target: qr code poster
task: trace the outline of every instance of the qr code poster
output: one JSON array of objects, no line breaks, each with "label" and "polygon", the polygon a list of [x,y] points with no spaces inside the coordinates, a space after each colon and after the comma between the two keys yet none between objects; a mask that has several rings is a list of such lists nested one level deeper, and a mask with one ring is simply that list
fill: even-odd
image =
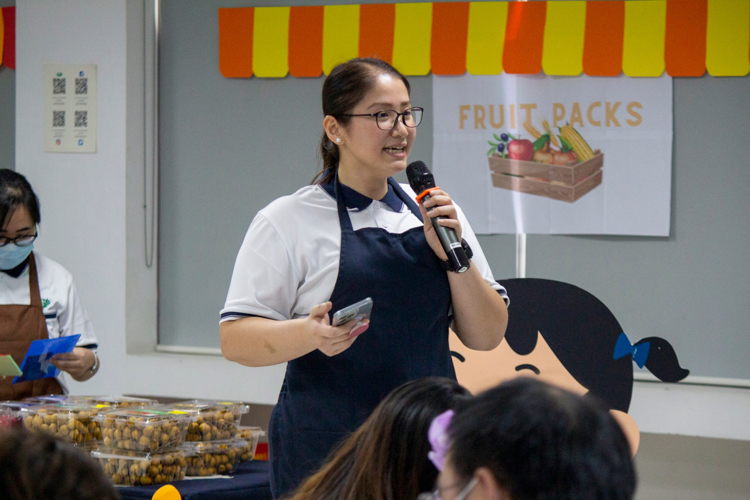
[{"label": "qr code poster", "polygon": [[97,67],[93,64],[72,65],[68,64],[45,64],[43,70],[44,86],[44,151],[52,153],[96,153],[97,143],[97,93]]}]

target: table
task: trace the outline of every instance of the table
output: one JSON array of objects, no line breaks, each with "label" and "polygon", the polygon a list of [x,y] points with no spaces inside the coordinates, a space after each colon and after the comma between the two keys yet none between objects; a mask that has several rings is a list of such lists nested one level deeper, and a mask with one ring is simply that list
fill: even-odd
[{"label": "table", "polygon": [[[179,481],[170,483],[176,487],[182,496],[183,500],[241,499],[254,500],[272,500],[269,479],[269,461],[250,461],[239,464],[231,479],[196,479]],[[122,487],[117,488],[123,500],[132,499],[151,499],[153,495],[162,485],[146,486]]]}]

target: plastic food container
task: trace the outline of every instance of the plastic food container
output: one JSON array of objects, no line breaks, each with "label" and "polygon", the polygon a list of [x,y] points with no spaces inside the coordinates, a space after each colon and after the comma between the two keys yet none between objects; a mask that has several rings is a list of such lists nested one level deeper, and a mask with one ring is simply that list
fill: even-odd
[{"label": "plastic food container", "polygon": [[145,408],[159,405],[158,401],[151,399],[120,396],[76,396],[84,403],[103,407],[118,408]]},{"label": "plastic food container", "polygon": [[24,419],[25,427],[33,432],[45,432],[62,438],[73,443],[77,446],[89,449],[96,447],[103,437],[99,424],[94,420],[100,410],[94,406],[88,405],[49,405],[47,406],[33,406],[24,410],[25,415]]},{"label": "plastic food container", "polygon": [[249,407],[243,403],[231,402],[223,402],[207,400],[190,400],[169,405],[170,409],[186,412],[190,418],[185,440],[187,442],[207,442],[211,441],[233,439],[235,436],[241,415],[248,412]]},{"label": "plastic food container", "polygon": [[27,403],[33,405],[44,406],[48,405],[61,404],[73,404],[73,402],[77,402],[76,400],[77,396],[63,395],[49,394],[51,395],[46,395],[23,398],[22,402]]},{"label": "plastic food container", "polygon": [[161,453],[149,453],[120,450],[92,451],[91,456],[99,461],[108,477],[117,485],[153,485],[182,480],[185,476],[187,463],[184,452],[180,450]]},{"label": "plastic food container", "polygon": [[112,449],[129,450],[152,453],[164,452],[176,449],[183,443],[188,422],[188,415],[182,411],[148,408],[150,409],[118,409],[110,410],[97,416],[96,420],[100,424],[103,438],[102,443],[106,449]]},{"label": "plastic food container", "polygon": [[0,429],[6,429],[11,428],[20,429],[24,429],[23,415],[21,411],[8,407],[0,406]]},{"label": "plastic food container", "polygon": [[248,461],[253,459],[259,440],[261,437],[265,436],[265,432],[259,427],[239,427],[235,438],[243,440],[247,443],[240,451],[240,462]]},{"label": "plastic food container", "polygon": [[240,460],[240,456],[243,449],[247,446],[247,441],[240,439],[208,442],[198,442],[186,443],[182,448],[185,452],[187,456],[187,463],[186,476],[210,476],[218,474],[229,474],[233,472]]}]

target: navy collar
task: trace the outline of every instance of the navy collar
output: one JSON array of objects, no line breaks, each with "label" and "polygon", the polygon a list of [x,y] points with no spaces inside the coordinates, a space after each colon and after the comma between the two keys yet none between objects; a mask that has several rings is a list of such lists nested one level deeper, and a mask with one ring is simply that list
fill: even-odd
[{"label": "navy collar", "polygon": [[[341,186],[345,204],[348,208],[360,211],[365,209],[372,203],[372,199],[356,191],[342,183]],[[379,201],[386,204],[396,212],[401,212],[403,208],[404,204],[398,195],[389,183],[388,191],[384,197]],[[333,184],[333,180],[327,182],[321,183],[321,187],[335,200],[336,196],[335,188]]]}]

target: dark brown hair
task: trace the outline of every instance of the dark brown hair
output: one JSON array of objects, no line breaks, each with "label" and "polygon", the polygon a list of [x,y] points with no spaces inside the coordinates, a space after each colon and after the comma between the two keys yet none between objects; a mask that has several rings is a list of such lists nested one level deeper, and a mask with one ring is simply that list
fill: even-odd
[{"label": "dark brown hair", "polygon": [[97,462],[81,450],[50,435],[28,433],[6,429],[0,429],[0,490],[5,500],[117,500],[121,498]]},{"label": "dark brown hair", "polygon": [[293,500],[413,500],[419,493],[432,490],[438,473],[427,457],[430,448],[427,433],[432,420],[438,415],[449,409],[454,409],[470,398],[469,392],[455,381],[447,378],[431,377],[407,382],[392,391],[378,406],[371,415],[329,458],[319,471],[304,482],[293,496]]},{"label": "dark brown hair", "polygon": [[[409,82],[401,73],[388,63],[376,58],[355,58],[336,66],[325,79],[322,92],[322,101],[323,113],[334,117],[342,126],[347,124],[352,117],[344,116],[355,107],[373,87],[377,76],[381,74],[389,74],[401,79],[409,93],[410,89]],[[328,182],[332,179],[339,162],[339,155],[338,146],[330,140],[324,130],[320,145],[320,152],[323,162],[323,169],[313,178],[313,183],[321,183]]]},{"label": "dark brown hair", "polygon": [[37,224],[40,222],[40,214],[39,201],[30,184],[24,176],[12,170],[6,169],[0,169],[0,228],[4,228],[9,221],[8,220],[20,205],[24,205],[28,211],[34,223]]}]

